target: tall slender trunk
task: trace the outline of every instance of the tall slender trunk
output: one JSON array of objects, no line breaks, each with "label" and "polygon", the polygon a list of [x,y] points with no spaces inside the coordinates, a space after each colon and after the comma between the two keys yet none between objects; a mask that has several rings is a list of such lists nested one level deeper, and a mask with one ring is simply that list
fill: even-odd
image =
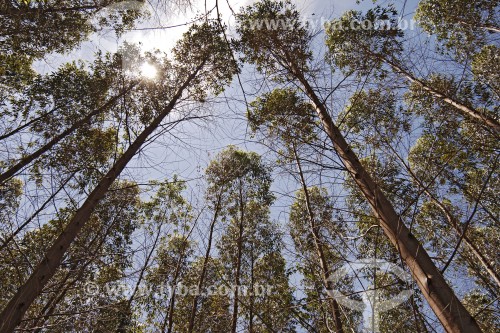
[{"label": "tall slender trunk", "polygon": [[[299,174],[301,183],[305,198],[307,211],[309,218],[309,223],[311,234],[312,234],[317,256],[320,264],[321,271],[324,288],[328,290],[331,289],[330,283],[328,279],[330,273],[329,270],[329,266],[327,262],[322,244],[321,238],[314,220],[314,213],[311,206],[309,192],[305,181],[299,157],[296,150],[295,144],[293,143],[293,148],[294,156]],[[330,297],[328,301],[330,308],[331,314],[335,324],[336,333],[342,333],[344,332],[341,318],[340,307],[338,303],[335,299]]]},{"label": "tall slender trunk", "polygon": [[[198,290],[202,290],[206,273],[208,266],[213,239],[213,235],[215,226],[218,216],[220,208],[223,188],[221,188],[217,200],[215,208],[214,216],[211,222],[209,234],[207,247],[198,283]],[[188,327],[188,333],[192,333],[194,328],[195,319],[198,305],[199,296],[195,295],[193,299]]]},{"label": "tall slender trunk", "polygon": [[[37,329],[32,333],[38,333],[42,332],[44,324],[52,315],[57,308],[57,306],[61,300],[63,300],[67,293],[73,285],[80,281],[85,272],[85,269],[91,264],[98,258],[97,254],[88,260],[80,267],[78,268],[78,263],[73,264],[69,271],[66,275],[63,280],[60,284],[64,285],[68,279],[72,277],[72,270],[78,269],[77,275],[68,283],[67,283],[62,291],[52,299],[48,301],[40,313],[39,319],[38,319],[33,326]],[[100,236],[98,235],[92,239],[88,246],[89,249],[93,247],[93,244],[97,241],[99,241],[94,248],[99,249],[101,248],[110,232],[117,222],[118,220],[114,219],[104,231],[104,235]]]},{"label": "tall slender trunk", "polygon": [[91,121],[93,117],[103,112],[108,108],[115,104],[118,100],[133,89],[138,83],[134,83],[117,95],[112,98],[100,107],[94,110],[62,132],[54,137],[48,142],[37,150],[29,155],[24,157],[14,165],[0,175],[0,185],[13,176],[22,169],[41,156],[46,153],[62,140],[84,125]]},{"label": "tall slender trunk", "polygon": [[147,269],[152,256],[156,248],[160,238],[161,232],[161,228],[162,224],[159,224],[153,244],[140,271],[139,276],[136,283],[133,291],[126,303],[125,308],[122,314],[123,315],[118,325],[117,332],[120,333],[127,333],[128,320],[127,315],[128,317],[131,313],[132,304],[139,289]]},{"label": "tall slender trunk", "polygon": [[85,202],[77,211],[62,233],[55,241],[46,253],[44,258],[37,266],[25,284],[21,286],[0,315],[0,333],[8,333],[13,332],[15,328],[21,321],[23,316],[31,304],[42,291],[47,282],[55,273],[60,264],[63,257],[69,247],[88,220],[97,205],[103,198],[112,184],[119,176],[129,162],[139,150],[150,135],[156,130],[163,120],[175,106],[185,90],[194,79],[198,73],[205,64],[204,60],[187,79],[177,91],[170,102],[151,123],[136,139],[102,179],[96,187],[90,194]]},{"label": "tall slender trunk", "polygon": [[[168,308],[167,316],[166,317],[162,327],[162,333],[165,333],[165,329],[167,333],[171,333],[173,328],[173,316],[175,304],[176,296],[176,288],[173,288],[172,296],[171,296]],[[179,256],[173,278],[172,285],[175,286],[177,285],[177,281],[179,277],[180,273],[181,266],[184,254],[185,253],[181,253]]]},{"label": "tall slender trunk", "polygon": [[241,184],[241,179],[240,182],[239,196],[240,206],[239,232],[238,236],[237,245],[237,256],[235,280],[234,293],[234,300],[232,318],[232,324],[231,333],[236,333],[237,329],[238,314],[239,302],[239,289],[240,285],[241,265],[242,252],[243,242],[243,231],[244,227],[243,223],[244,217],[244,207]]},{"label": "tall slender trunk", "polygon": [[305,92],[311,100],[323,125],[323,129],[329,137],[338,155],[349,173],[368,202],[390,242],[395,246],[403,260],[409,268],[414,279],[431,308],[448,333],[476,333],[481,331],[477,323],[454,293],[423,247],[406,226],[390,202],[365,169],[331,118],[324,104],[317,95],[303,74],[293,62],[293,57],[289,56],[290,70],[303,87]]},{"label": "tall slender trunk", "polygon": [[250,282],[250,292],[249,296],[250,300],[249,309],[249,333],[253,333],[254,329],[253,327],[254,325],[254,311],[255,299],[253,294],[254,292],[255,287],[254,266],[255,262],[254,253],[254,247],[252,242],[251,247],[251,260],[250,275],[251,273]]}]

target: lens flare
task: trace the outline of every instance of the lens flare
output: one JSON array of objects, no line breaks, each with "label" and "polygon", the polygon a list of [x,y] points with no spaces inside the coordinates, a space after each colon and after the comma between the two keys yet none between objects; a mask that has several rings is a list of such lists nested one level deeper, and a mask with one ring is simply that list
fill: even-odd
[{"label": "lens flare", "polygon": [[140,68],[140,75],[148,79],[152,79],[156,78],[157,74],[157,70],[156,67],[146,62],[147,63],[142,64]]}]

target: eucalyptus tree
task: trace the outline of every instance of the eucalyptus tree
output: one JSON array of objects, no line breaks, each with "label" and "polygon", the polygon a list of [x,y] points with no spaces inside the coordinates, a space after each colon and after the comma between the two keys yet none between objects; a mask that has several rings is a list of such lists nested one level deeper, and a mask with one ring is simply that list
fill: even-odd
[{"label": "eucalyptus tree", "polygon": [[[404,58],[405,54],[404,33],[397,25],[398,21],[397,13],[393,7],[384,8],[377,7],[364,14],[357,11],[349,11],[340,18],[334,20],[327,25],[327,39],[326,43],[329,49],[329,57],[331,62],[339,68],[350,72],[355,71],[361,76],[368,76],[373,72],[377,75],[385,76],[392,72],[405,79],[412,85],[418,87],[438,103],[444,103],[451,106],[450,111],[471,119],[493,131],[498,135],[500,131],[500,124],[498,120],[498,111],[490,97],[483,101],[479,99],[470,98],[464,93],[468,89],[451,77],[445,76],[444,73],[428,73],[428,77],[420,78],[416,73],[414,66],[405,64]],[[476,89],[485,89],[481,85],[471,84]],[[368,25],[368,29],[361,24]],[[483,94],[487,94],[486,90]]]},{"label": "eucalyptus tree", "polygon": [[[377,89],[355,94],[341,116],[343,129],[351,133],[351,139],[357,143],[357,148],[367,156],[362,160],[369,169],[383,179],[381,187],[405,218],[412,221],[412,230],[418,238],[428,245],[434,255],[434,260],[443,273],[450,264],[454,271],[468,271],[479,287],[484,285],[484,280],[488,281],[487,271],[495,279],[494,260],[463,232],[462,227],[466,225],[457,219],[458,210],[450,203],[458,204],[461,200],[458,188],[447,190],[448,186],[442,179],[457,176],[461,183],[470,177],[458,175],[460,162],[475,163],[475,169],[482,168],[478,153],[478,147],[471,149],[472,138],[467,131],[460,132],[466,135],[460,142],[455,139],[455,125],[459,124],[456,118],[445,112],[435,110],[429,98],[418,98],[414,95],[406,93],[406,100],[393,91],[381,87]],[[386,260],[397,263],[399,258],[377,234],[375,229],[367,230],[371,224],[367,207],[363,206],[363,200],[360,193],[356,193],[354,184],[348,184],[353,190],[349,200],[351,212],[358,212],[355,216],[359,221],[361,234],[365,235],[362,239],[363,252],[384,247],[385,251],[377,251],[376,257],[382,257]],[[411,320],[404,320],[407,324],[420,325],[422,330],[427,325],[420,320],[419,307],[413,309],[407,307],[407,314],[400,313],[391,320],[384,319],[384,324],[410,316]],[[430,133],[441,133],[442,145],[434,141],[418,151],[413,151],[425,137],[426,143]],[[410,151],[406,144],[407,137],[411,137],[416,128],[425,134],[416,142],[410,139],[410,144],[416,144]],[[469,126],[477,129],[473,132],[484,140],[486,132],[479,130],[473,121],[461,121],[463,130]],[[483,141],[482,154],[486,162],[495,158],[490,149],[491,145]],[[457,238],[462,239],[465,246],[456,260],[452,260]],[[418,292],[414,292],[414,303],[418,305],[420,301]],[[392,330],[394,326],[389,324],[387,329]],[[443,108],[450,108],[450,105],[443,104]],[[465,203],[463,208],[472,206]],[[409,153],[409,163],[405,157]],[[494,182],[489,182],[490,186],[494,186]],[[386,312],[382,317],[391,314]],[[473,314],[474,309],[468,308]],[[413,162],[418,160],[418,166]],[[404,310],[404,306],[397,309]]]},{"label": "eucalyptus tree", "polygon": [[146,234],[145,241],[150,238],[151,242],[145,246],[145,257],[137,271],[137,277],[129,284],[132,291],[126,302],[125,307],[121,315],[121,321],[117,331],[126,332],[146,326],[141,323],[143,317],[147,318],[148,327],[152,327],[165,332],[167,327],[172,328],[173,313],[175,306],[176,296],[168,287],[176,285],[186,271],[186,267],[192,248],[190,237],[194,227],[192,209],[191,205],[187,202],[182,193],[186,188],[186,184],[174,176],[170,181],[160,182],[151,182],[159,187],[151,199],[141,204],[142,226]]},{"label": "eucalyptus tree", "polygon": [[[171,287],[167,304],[156,309],[156,312],[163,312],[163,318],[158,328],[159,332],[169,332],[178,331],[177,327],[182,319],[177,317],[178,309],[178,302],[185,296],[183,293],[179,294],[176,287],[184,280],[184,276],[190,272],[189,267],[189,259],[192,252],[192,245],[185,235],[173,234],[169,236],[168,243],[159,247],[156,260],[158,266],[155,271],[148,275],[148,282],[151,283],[154,277],[157,281],[157,286],[164,284],[165,287]],[[155,290],[163,290],[161,289],[152,289]]]},{"label": "eucalyptus tree", "polygon": [[[384,232],[410,270],[414,279],[431,308],[448,332],[481,332],[479,326],[457,297],[443,277],[422,245],[414,236],[397,213],[394,207],[362,164],[334,122],[323,100],[312,86],[310,64],[312,57],[309,47],[311,36],[299,19],[299,13],[288,3],[267,1],[263,1],[244,9],[237,16],[239,25],[238,32],[240,36],[239,44],[247,62],[255,64],[262,72],[277,75],[283,80],[288,79],[297,82],[315,107],[324,129],[342,162],[358,188],[366,199]],[[268,19],[278,20],[289,23],[270,30],[265,26],[257,26],[251,22]]]},{"label": "eucalyptus tree", "polygon": [[[428,332],[432,326],[427,320],[420,290],[411,281],[403,280],[392,270],[374,270],[366,268],[357,273],[356,278],[361,280],[361,288],[376,292],[377,299],[371,304],[373,312],[378,305],[378,299],[394,299],[404,292],[411,291],[411,295],[408,299],[392,309],[379,313],[379,332],[407,331]],[[398,252],[384,235],[377,221],[365,199],[354,182],[349,179],[344,185],[349,192],[347,199],[348,212],[345,218],[354,221],[359,235],[356,239],[357,258],[364,260],[369,259],[391,264],[396,266],[400,264],[401,260]],[[384,193],[393,203],[403,218],[411,221],[411,230],[418,238],[427,241],[426,235],[421,233],[415,222],[415,205],[418,201],[418,193],[412,185],[411,181],[407,179],[401,166],[389,156],[371,154],[360,161],[370,173],[374,175],[378,185]],[[431,250],[435,249],[429,246]]]},{"label": "eucalyptus tree", "polygon": [[[62,332],[70,330],[87,330],[94,326],[113,327],[109,321],[111,317],[116,324],[116,316],[111,315],[116,311],[122,311],[122,296],[106,293],[107,287],[120,279],[131,263],[128,253],[131,245],[131,236],[138,224],[139,199],[137,186],[127,181],[117,183],[96,208],[85,228],[69,249],[60,267],[49,284],[44,288],[42,296],[30,307],[22,324],[22,328],[38,332],[43,331],[48,327],[52,327],[52,331]],[[32,271],[34,262],[41,260],[45,247],[53,241],[64,228],[76,210],[69,200],[67,206],[60,209],[57,216],[39,228],[27,232],[2,251],[2,280],[5,287],[2,291],[2,306],[6,305],[7,299],[16,292],[16,286],[24,281]],[[97,286],[104,292],[99,295],[88,294],[88,283]],[[17,273],[12,276],[12,268]]]},{"label": "eucalyptus tree", "polygon": [[495,33],[500,33],[500,18],[498,14],[500,7],[500,2],[497,0],[490,1],[480,0],[424,0],[419,3],[416,14],[416,17],[423,29],[430,34],[436,35],[438,41],[444,44],[446,48],[461,52],[460,57],[465,58],[469,56],[471,52],[474,53],[485,45],[490,43]]},{"label": "eucalyptus tree", "polygon": [[[65,253],[88,220],[96,205],[105,195],[111,186],[144,143],[182,99],[186,95],[195,100],[204,100],[210,92],[218,94],[231,79],[237,68],[235,64],[226,60],[230,51],[227,44],[221,35],[220,26],[210,22],[192,26],[175,47],[173,51],[175,64],[175,86],[165,87],[169,93],[169,101],[158,100],[151,119],[140,133],[118,159],[96,186],[68,223],[63,231],[46,252],[44,258],[36,267],[28,279],[21,287],[4,309],[0,317],[0,332],[11,332],[20,322],[24,314],[56,271]],[[161,80],[156,84],[161,85]]]},{"label": "eucalyptus tree", "polygon": [[[465,120],[461,121],[445,110],[451,106],[442,104],[443,111],[436,110],[432,99],[411,93],[406,93],[406,99],[397,100],[397,92],[380,89],[355,94],[351,99],[351,103],[341,115],[342,123],[341,127],[350,133],[352,140],[357,143],[357,149],[368,157],[362,160],[371,171],[384,180],[381,184],[382,188],[405,218],[411,220],[414,233],[427,244],[434,254],[434,259],[444,273],[449,266],[453,271],[468,272],[478,288],[482,288],[486,298],[494,302],[497,288],[493,282],[498,280],[495,267],[496,258],[489,256],[491,249],[485,248],[486,243],[495,246],[496,232],[489,228],[472,238],[475,230],[480,230],[494,222],[480,206],[476,213],[469,214],[476,202],[483,206],[490,202],[487,187],[495,188],[495,165],[494,140],[488,133],[480,130],[474,122]],[[391,252],[392,256],[383,259],[395,262],[399,260],[381,239],[374,237],[374,230],[366,230],[370,225],[368,207],[364,207],[360,193],[353,191],[349,200],[352,212],[360,211],[355,217],[361,222],[359,231],[364,234],[361,253],[384,247],[385,251],[377,251],[377,258]],[[414,146],[406,151],[405,137],[410,136],[416,127],[423,135],[417,141],[409,140]],[[479,197],[462,194],[466,188],[485,189]],[[413,316],[412,312],[419,312],[418,308],[414,309],[409,308],[406,316]],[[401,312],[395,319],[400,322],[404,316]],[[419,324],[419,315],[415,320],[415,324]],[[407,162],[404,154],[409,154]],[[483,329],[485,323],[479,322]],[[352,183],[349,188],[355,189]],[[404,320],[409,324],[413,321]]]},{"label": "eucalyptus tree", "polygon": [[[83,123],[71,133],[67,133],[67,137],[56,135],[60,140],[54,139],[54,132],[58,132],[61,126],[65,124],[71,125],[81,114],[85,114],[88,108],[98,103],[117,81],[117,74],[110,75],[115,68],[112,61],[105,61],[101,59],[91,64],[91,70],[84,69],[81,65],[71,64],[64,65],[56,73],[38,77],[32,85],[25,90],[23,94],[13,97],[9,106],[2,109],[2,118],[5,122],[5,134],[0,137],[7,149],[2,155],[1,168],[7,173],[15,170],[16,166],[24,166],[26,173],[17,178],[27,188],[46,189],[50,183],[52,189],[46,191],[51,194],[43,202],[41,194],[37,199],[41,203],[33,208],[32,214],[15,227],[6,228],[0,248],[3,248],[27,227],[34,222],[43,211],[47,209],[63,190],[73,189],[80,194],[97,182],[100,177],[111,164],[116,152],[119,148],[117,141],[119,127],[106,120],[110,120],[112,115],[111,110],[107,108],[98,118],[89,123]],[[16,178],[7,178],[2,186],[15,182]],[[38,146],[42,148],[35,148],[34,154],[40,154],[38,158],[32,154],[32,148]],[[21,199],[28,200],[27,192]],[[17,128],[18,123],[24,123]]]},{"label": "eucalyptus tree", "polygon": [[496,260],[489,255],[488,243],[493,246],[495,237],[495,226],[498,227],[498,206],[494,202],[494,194],[498,186],[498,141],[495,136],[481,130],[475,123],[449,115],[449,106],[435,103],[418,89],[412,89],[405,95],[411,111],[422,118],[422,134],[410,150],[406,167],[414,181],[424,188],[429,201],[425,204],[428,212],[432,205],[442,212],[437,215],[445,218],[445,236],[450,231],[469,249],[462,253],[471,267],[478,263],[483,267],[475,273],[480,277],[484,269],[492,280],[498,290],[499,280]]},{"label": "eucalyptus tree", "polygon": [[21,1],[7,0],[0,3],[0,38],[2,42],[0,46],[0,101],[2,102],[10,96],[17,93],[27,84],[31,83],[35,77],[35,73],[31,67],[34,61],[43,58],[52,53],[67,53],[89,38],[91,34],[102,29],[111,29],[118,35],[122,34],[125,30],[132,27],[137,20],[147,16],[147,12],[142,9],[143,1],[99,0],[95,1],[85,0],[70,1],[64,0],[25,0]]},{"label": "eucalyptus tree", "polygon": [[[21,155],[10,152],[3,165],[4,170],[0,176],[0,183],[5,181],[48,153],[52,151],[52,156],[47,157],[43,164],[50,165],[56,163],[70,146],[86,137],[90,141],[93,135],[99,136],[100,131],[102,138],[97,140],[103,140],[106,132],[112,135],[113,128],[103,128],[104,121],[109,118],[110,109],[137,84],[133,82],[127,87],[122,89],[118,84],[118,93],[113,96],[116,83],[120,78],[119,71],[112,73],[120,61],[115,58],[104,61],[100,59],[93,64],[90,71],[85,70],[82,65],[71,64],[63,65],[60,70],[45,77],[40,77],[27,90],[23,96],[11,101],[11,106],[3,110],[2,115],[4,119],[15,120],[14,125],[18,120],[25,123],[16,128],[8,128],[2,138],[10,144],[22,138],[23,130],[28,129],[35,135],[34,139],[20,146]],[[68,156],[72,156],[71,152],[66,152]],[[107,98],[108,93],[112,96]],[[94,146],[89,143],[89,147]]]},{"label": "eucalyptus tree", "polygon": [[[458,220],[442,203],[434,201],[437,197],[433,189],[444,187],[445,183],[441,182],[440,186],[428,188],[434,182],[433,177],[452,175],[462,189],[451,189],[462,193],[466,186],[463,181],[471,178],[468,174],[472,168],[485,170],[491,167],[493,172],[495,167],[491,165],[495,158],[497,135],[484,131],[474,119],[455,112],[457,105],[439,98],[420,82],[414,81],[406,90],[404,107],[399,106],[402,119],[407,118],[405,126],[410,128],[409,113],[423,118],[412,118],[413,127],[423,126],[425,135],[417,141],[415,148],[426,142],[425,147],[410,155],[420,161],[422,173],[417,177],[423,176],[418,183],[440,208],[444,208],[448,223],[459,237],[462,233]],[[392,9],[377,8],[363,16],[358,12],[349,12],[339,19],[332,22],[328,34],[328,43],[330,48],[331,58],[338,67],[351,70],[356,70],[363,75],[375,71],[374,80],[378,85],[386,85],[387,68],[382,67],[384,63],[397,72],[399,66],[403,66],[402,61],[404,43],[402,41],[403,33],[394,27],[389,31],[390,26],[375,31],[359,29],[359,34],[349,30],[348,25],[355,26],[355,21],[368,20],[374,25],[388,19],[395,13]],[[430,75],[426,82],[447,96],[455,96],[457,101],[462,101],[468,105],[476,104],[485,106],[481,108],[486,114],[494,115],[498,108],[494,93],[496,85],[495,72],[490,70],[496,66],[495,45],[487,45],[474,58],[471,69],[474,76],[460,81],[453,76],[436,74]],[[420,15],[421,24],[425,25],[434,20],[440,20],[448,14],[454,15],[458,12],[453,10],[459,2],[447,2],[449,7],[436,5],[436,1],[425,1],[420,4],[433,19]],[[490,260],[464,235],[464,242],[474,255],[490,274],[494,280],[499,280]],[[474,7],[470,15],[488,12],[488,17],[495,18],[492,9],[497,5],[478,2],[473,5],[469,3],[463,8]],[[391,123],[380,124],[370,140],[390,137],[395,134],[386,131],[396,124],[395,117],[391,116]],[[352,124],[378,114],[377,120],[385,119],[384,115],[373,111],[378,109],[367,104],[367,110],[363,112],[363,116],[354,118]],[[440,150],[442,162],[437,165],[431,162],[431,155],[427,151]],[[352,46],[345,41],[355,41],[364,51],[356,54]],[[452,42],[452,38],[441,29],[441,40]],[[442,140],[439,145],[432,139],[433,135],[438,135]],[[477,186],[481,187],[481,179],[476,178]],[[386,141],[385,146],[393,150],[392,145]],[[351,126],[356,131],[362,126]],[[469,171],[458,171],[466,167]],[[415,173],[409,177],[415,178]],[[490,179],[495,179],[494,173]],[[491,9],[486,10],[483,5]]]},{"label": "eucalyptus tree", "polygon": [[[294,201],[290,209],[290,231],[298,257],[298,267],[303,277],[305,292],[305,302],[303,308],[313,327],[319,332],[325,332],[334,331],[338,332],[353,330],[359,325],[359,314],[341,306],[327,294],[327,290],[338,290],[345,294],[352,294],[352,281],[341,281],[335,284],[329,280],[330,275],[347,263],[347,255],[349,251],[349,247],[344,238],[347,233],[341,219],[335,222],[334,213],[334,206],[326,189],[315,186],[300,189],[296,194]],[[308,224],[304,225],[303,220],[311,220]]]},{"label": "eucalyptus tree", "polygon": [[[319,188],[309,188],[306,182],[302,165],[299,154],[302,146],[311,145],[318,139],[314,122],[314,109],[310,104],[304,101],[291,89],[277,89],[253,101],[247,115],[252,131],[263,133],[263,141],[279,151],[280,161],[292,161],[296,166],[301,189],[298,193],[297,200],[305,202],[304,209],[305,216],[292,208],[290,227],[297,251],[302,256],[299,261],[305,262],[301,272],[307,276],[311,271],[323,287],[316,299],[322,299],[326,290],[330,288],[328,277],[333,271],[333,265],[340,260],[333,260],[331,250],[325,242],[324,235],[324,226],[333,217],[323,214],[322,204],[316,205]],[[327,310],[337,332],[344,332],[340,306],[335,299],[329,297]],[[344,244],[336,244],[337,253],[343,252]],[[331,240],[336,239],[343,232],[337,229]],[[309,221],[306,228],[301,224],[305,220]],[[325,327],[329,326],[327,318]],[[321,300],[318,305],[324,306]],[[304,241],[303,237],[312,241]],[[314,261],[317,265],[311,265]]]},{"label": "eucalyptus tree", "polygon": [[[229,284],[221,278],[223,267],[223,263],[218,257],[195,256],[189,265],[187,274],[185,274],[181,284],[187,288],[179,299],[174,314],[174,319],[176,330],[175,332],[194,332],[198,333],[207,332],[229,332],[231,328],[232,313],[231,296]],[[193,304],[196,304],[194,319],[192,319],[193,309]]]},{"label": "eucalyptus tree", "polygon": [[[498,259],[493,255],[498,239],[498,206],[493,202],[498,186],[498,154],[496,150],[497,142],[493,138],[475,134],[482,133],[474,130],[474,126],[462,125],[460,130],[453,125],[454,119],[447,119],[440,130],[430,126],[411,148],[407,167],[411,172],[412,178],[423,188],[428,199],[424,204],[420,215],[421,223],[434,230],[430,235],[434,235],[439,250],[445,258],[443,265],[443,271],[452,263],[455,254],[460,253],[459,260],[467,264],[472,277],[480,284],[492,291],[492,297],[495,298],[499,290]],[[450,247],[438,246],[445,240],[457,245]]]},{"label": "eucalyptus tree", "polygon": [[[217,222],[218,224],[223,214],[223,200],[225,191],[227,184],[219,180],[214,166],[209,166],[205,172],[205,174],[208,185],[205,195],[208,208],[212,215],[211,221],[210,221],[206,248],[204,257],[199,259],[198,265],[200,265],[201,269],[197,275],[198,279],[196,285],[199,291],[205,289],[205,283],[206,275],[210,265],[213,265],[214,258],[213,258],[211,253],[214,242],[214,234]],[[190,310],[189,319],[187,328],[187,332],[192,333],[195,328],[195,321],[201,296],[197,294],[192,296],[191,312]]]},{"label": "eucalyptus tree", "polygon": [[[96,1],[82,0],[75,1],[57,0],[38,1],[38,0],[21,1],[7,0],[0,7],[0,34],[3,38],[0,54],[16,54],[28,56],[32,59],[40,58],[49,53],[54,52],[63,53],[70,50],[82,42],[93,32],[105,27],[110,27],[119,33],[132,26],[136,20],[145,14],[141,11],[140,1],[125,3],[120,0],[100,0]],[[106,7],[113,9],[108,11],[106,15],[96,15]]]},{"label": "eucalyptus tree", "polygon": [[[214,264],[215,258],[211,256],[214,239],[214,233],[220,208],[220,197],[219,197],[216,204],[214,214],[209,227],[207,243],[204,256],[195,260],[192,266],[193,275],[197,277],[195,284],[197,290],[204,290],[206,286],[207,274],[209,274],[210,269]],[[203,308],[203,303],[208,301],[199,294],[192,295],[192,302],[190,305],[190,311],[187,317],[189,318],[186,330],[188,332],[192,332],[196,331],[195,325],[196,327],[204,326],[199,323],[201,322],[196,322],[196,318],[200,304]],[[214,280],[212,278],[212,287],[218,279]],[[227,329],[229,329],[229,324],[230,320],[227,320]],[[227,316],[229,319],[229,310]],[[204,311],[211,311],[207,309]],[[227,308],[229,309],[229,303]]]},{"label": "eucalyptus tree", "polygon": [[[304,187],[305,181],[303,162],[297,156],[309,145],[318,145],[318,135],[314,121],[314,110],[310,104],[302,100],[294,89],[277,89],[272,92],[256,99],[248,113],[251,129],[260,133],[264,142],[279,152],[281,162],[289,159],[295,162],[301,188],[292,207],[290,232],[293,236],[304,280],[308,288],[307,303],[304,307],[315,326],[323,330],[329,330],[322,312],[330,312],[322,300],[328,285],[328,276],[343,264],[348,263],[347,257],[357,256],[355,249],[351,249],[347,243],[348,230],[344,224],[345,218],[336,213],[337,223],[333,218],[334,207],[327,199],[326,189]],[[409,120],[404,116],[400,117],[395,108],[396,100],[391,92],[378,91],[359,92],[351,98],[352,102],[340,116],[342,129],[349,132],[353,147],[362,155],[367,154],[372,157],[379,155],[385,140],[397,141],[399,131],[410,128]],[[364,199],[352,182],[348,181],[345,187],[355,193],[348,201],[348,212],[357,222],[359,230],[357,240],[359,252],[362,260],[368,256],[381,258],[397,264],[398,257],[388,241],[384,241],[373,217]],[[380,185],[389,183],[395,193],[389,197],[392,201],[402,206],[411,199],[412,191],[407,181],[394,181],[401,177],[394,164],[373,169],[370,162],[364,166],[383,180]],[[412,309],[408,308],[406,314],[384,313],[383,320],[387,327],[394,327],[403,323],[410,325],[414,324]],[[351,328],[357,326],[356,313],[348,313],[350,309],[342,309],[342,318]],[[408,286],[393,278],[393,286],[398,286],[399,290],[393,291],[391,297]],[[344,290],[346,295],[352,293],[349,283],[334,287]],[[303,220],[314,222],[304,226]],[[330,313],[330,318],[335,318],[334,313]],[[362,162],[370,161],[365,157]],[[332,265],[332,269],[325,269]]]},{"label": "eucalyptus tree", "polygon": [[[275,331],[294,332],[293,323],[287,310],[292,304],[291,291],[281,255],[281,240],[276,226],[269,220],[270,206],[275,199],[270,191],[271,180],[270,171],[263,163],[257,154],[244,152],[231,146],[216,156],[207,169],[208,178],[215,184],[224,185],[222,204],[223,209],[222,213],[227,223],[217,245],[224,268],[221,276],[233,288],[231,332],[236,332],[241,326],[252,332],[264,332],[270,329]],[[259,295],[259,289],[268,285],[275,287],[280,293],[275,295]],[[273,320],[268,322],[265,318]]]}]

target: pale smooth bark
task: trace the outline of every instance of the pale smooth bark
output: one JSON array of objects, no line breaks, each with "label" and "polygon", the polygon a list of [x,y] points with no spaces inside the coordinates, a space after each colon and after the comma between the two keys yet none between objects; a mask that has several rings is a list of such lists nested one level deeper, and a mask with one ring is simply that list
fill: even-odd
[{"label": "pale smooth bark", "polygon": [[370,205],[384,232],[410,270],[413,278],[433,311],[448,333],[475,333],[482,332],[477,323],[457,297],[429,256],[425,249],[409,230],[395,210],[392,204],[373,180],[347,142],[338,128],[334,123],[326,107],[297,66],[293,63],[293,57],[288,56],[289,69],[302,86],[305,92],[312,102],[322,123],[324,130],[329,137],[336,152],[342,161],[345,167]]}]

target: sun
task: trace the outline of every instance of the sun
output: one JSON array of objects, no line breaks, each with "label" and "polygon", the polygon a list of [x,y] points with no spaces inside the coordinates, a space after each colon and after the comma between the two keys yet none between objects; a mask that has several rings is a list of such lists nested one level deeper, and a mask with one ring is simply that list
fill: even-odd
[{"label": "sun", "polygon": [[152,79],[156,78],[157,74],[157,68],[149,63],[146,62],[142,64],[140,68],[140,73],[143,77],[148,79]]}]

